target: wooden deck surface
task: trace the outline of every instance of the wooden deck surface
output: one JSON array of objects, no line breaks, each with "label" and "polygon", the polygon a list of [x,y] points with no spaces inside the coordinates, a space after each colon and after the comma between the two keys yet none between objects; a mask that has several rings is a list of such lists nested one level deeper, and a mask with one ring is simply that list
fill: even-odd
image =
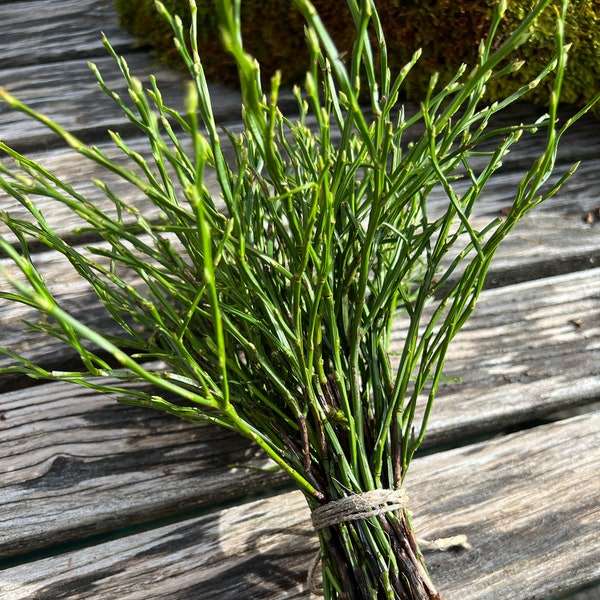
[{"label": "wooden deck surface", "polygon": [[[600,206],[600,122],[589,117],[570,133],[559,154],[559,169],[583,159],[580,170],[559,195],[524,220],[498,256],[474,316],[454,342],[447,365],[448,382],[442,386],[424,448],[412,466],[407,485],[417,533],[423,539],[467,534],[471,550],[426,553],[427,565],[446,600],[600,599],[600,220],[593,217]],[[281,473],[258,469],[269,464],[252,445],[230,433],[116,403],[113,399],[58,383],[37,384],[13,374],[0,377],[0,599],[92,599],[271,600],[308,597],[305,574],[317,548],[306,506]],[[106,128],[120,131],[142,152],[143,142],[99,89],[85,62],[91,60],[123,90],[99,39],[103,30],[140,77],[155,71],[167,99],[181,104],[181,76],[159,67],[120,30],[110,0],[26,0],[0,3],[0,84],[82,137],[109,149]],[[39,126],[0,105],[0,138],[45,164],[91,196],[95,193],[90,179],[99,174]],[[22,352],[52,368],[66,368],[76,357],[58,345],[25,331],[19,321],[31,315],[25,308],[0,302],[0,344]],[[110,324],[65,264],[38,248],[37,262],[74,312],[96,327],[107,329]],[[480,205],[478,219],[500,214],[522,169],[531,161],[541,141],[531,136],[510,156]],[[215,87],[219,119],[233,126],[239,119],[238,95]],[[52,206],[43,206],[50,220],[66,237],[76,224]],[[539,113],[538,107],[521,106],[512,113],[515,120]],[[0,209],[20,214],[10,198],[0,195]],[[114,190],[144,206],[144,201],[122,186]],[[401,321],[394,332],[401,337]]]}]

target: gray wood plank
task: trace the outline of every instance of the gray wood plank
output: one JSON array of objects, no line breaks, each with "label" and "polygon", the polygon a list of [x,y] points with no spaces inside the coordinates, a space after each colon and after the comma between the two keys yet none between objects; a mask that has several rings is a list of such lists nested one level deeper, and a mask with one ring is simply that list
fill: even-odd
[{"label": "gray wood plank", "polygon": [[[161,213],[142,192],[136,187],[70,149],[59,148],[46,152],[37,152],[27,153],[28,158],[34,160],[72,187],[81,195],[93,202],[100,209],[115,219],[116,213],[114,205],[92,181],[98,179],[104,181],[115,195],[128,204],[139,209],[149,221],[156,221]],[[76,228],[87,224],[60,202],[40,196],[35,198],[36,207],[42,212],[53,230],[74,245],[79,246],[84,242],[81,238],[73,233]],[[2,190],[0,194],[0,206],[14,218],[26,220],[31,220],[31,214],[20,204]],[[94,145],[112,160],[131,169],[141,176],[140,169],[133,167],[123,154],[111,141]],[[147,156],[147,140],[137,137],[126,141],[130,149],[141,154],[152,166],[151,157]],[[16,238],[5,224],[0,222],[0,232],[5,238],[14,243]],[[218,191],[213,177],[209,180],[210,189],[218,197]],[[45,249],[32,240],[32,253]],[[96,241],[99,236],[86,233],[87,242]],[[135,218],[124,215],[125,223],[135,223]]]},{"label": "gray wood plank", "polygon": [[[599,337],[600,327],[600,269],[590,270],[483,291],[474,315],[452,342],[444,373],[450,380],[441,384],[429,435],[431,444],[437,436],[438,427],[443,428],[445,438],[451,430],[456,438],[481,431],[499,431],[516,424],[543,418],[562,407],[591,403],[600,398]],[[452,382],[451,378],[460,378],[460,383]]]},{"label": "gray wood plank", "polygon": [[[41,68],[37,65],[0,70],[0,84],[19,99],[51,118],[65,128],[85,140],[101,141],[109,139],[105,130],[133,131],[135,127],[127,122],[117,105],[100,90],[95,77],[84,60],[74,60],[66,62],[51,63]],[[58,145],[63,145],[62,141],[40,124],[0,103],[0,129],[3,141],[18,150],[39,150]],[[127,101],[126,87],[111,58],[107,53],[93,61],[101,72],[107,84]],[[164,91],[166,103],[181,98],[182,79],[180,74],[166,69],[153,69]],[[146,55],[137,53],[128,56],[131,72],[143,79],[147,77],[151,61]]]},{"label": "gray wood plank", "polygon": [[[36,110],[46,115],[66,129],[85,141],[96,143],[109,140],[106,130],[111,129],[127,136],[140,132],[124,115],[120,107],[104,94],[99,88],[95,77],[84,60],[74,60],[44,65],[0,69],[0,84],[15,96]],[[58,137],[40,124],[0,103],[0,130],[3,142],[16,149],[28,152],[46,149],[64,145]],[[144,53],[126,52],[125,56],[131,73],[149,87],[148,78],[150,72],[156,76],[165,104],[182,111],[186,78],[181,73],[156,65],[150,57]],[[215,83],[210,86],[214,104],[215,117],[220,121],[239,121],[241,112],[238,92],[223,87]],[[105,53],[92,61],[98,68],[108,86],[130,104],[125,83],[112,58]]]},{"label": "gray wood plank", "polygon": [[2,28],[0,35],[0,57],[2,57],[2,68],[16,67],[62,61],[83,57],[104,56],[104,51],[100,38],[101,31],[110,37],[114,46],[119,49],[130,48],[136,42],[132,37],[119,27],[118,17],[112,0],[28,0],[0,3],[0,21]]},{"label": "gray wood plank", "polygon": [[568,596],[564,596],[559,600],[597,600],[600,595],[600,582],[599,584],[572,594],[569,594]]},{"label": "gray wood plank", "polygon": [[[424,537],[446,536],[461,530],[468,536],[474,551],[467,556],[428,554],[429,567],[448,600],[471,600],[486,595],[491,598],[547,598],[600,580],[600,489],[599,485],[600,449],[598,434],[600,411],[588,415],[506,436],[474,446],[426,458],[424,470],[419,472],[431,483],[431,492],[422,507],[429,521],[419,532]],[[456,468],[454,462],[459,455],[467,459]],[[454,511],[448,521],[442,517],[446,510]]]},{"label": "gray wood plank", "polygon": [[274,486],[284,481],[283,473],[269,473],[259,470],[268,464],[261,453],[241,437],[225,430],[189,422],[141,408],[115,404],[114,399],[59,383],[50,383],[14,393],[0,394],[0,559],[124,527],[249,494],[266,486]]},{"label": "gray wood plank", "polygon": [[[417,459],[406,482],[417,535],[428,538],[465,534],[473,548],[456,552],[426,552],[428,566],[445,600],[473,600],[482,598],[531,600],[560,596],[600,581],[600,412],[506,436],[498,439]],[[316,546],[304,500],[297,491],[259,500],[190,519],[5,569],[0,577],[6,599],[19,600],[30,598],[60,598],[135,599],[165,597],[211,599],[218,597],[248,599],[305,598],[304,580]]]}]

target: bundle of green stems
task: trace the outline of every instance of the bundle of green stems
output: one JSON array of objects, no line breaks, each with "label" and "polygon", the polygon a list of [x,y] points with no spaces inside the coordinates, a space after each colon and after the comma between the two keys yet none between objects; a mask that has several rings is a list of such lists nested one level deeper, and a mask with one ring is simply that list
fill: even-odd
[{"label": "bundle of green stems", "polygon": [[[552,177],[558,142],[565,131],[589,106],[558,127],[557,106],[567,54],[562,31],[566,2],[557,13],[557,53],[538,78],[501,102],[485,104],[486,82],[510,75],[520,67],[510,57],[549,0],[541,1],[510,37],[495,38],[507,2],[500,2],[489,36],[481,42],[478,64],[460,69],[452,80],[439,88],[434,77],[425,99],[409,113],[402,106],[402,83],[418,65],[419,53],[397,74],[387,68],[385,37],[372,0],[347,0],[357,29],[353,52],[342,59],[309,0],[291,1],[305,15],[310,64],[304,84],[292,90],[298,107],[290,117],[279,110],[277,73],[264,93],[259,65],[245,53],[240,32],[240,0],[217,0],[224,46],[238,64],[242,101],[242,133],[221,130],[216,121],[196,39],[196,5],[191,0],[191,32],[160,3],[156,5],[173,27],[176,45],[188,68],[191,80],[183,113],[165,105],[155,79],[146,90],[105,40],[126,81],[131,103],[112,92],[92,64],[100,85],[148,139],[147,158],[130,148],[117,133],[110,134],[126,162],[89,146],[1,89],[3,101],[46,125],[83,157],[131,184],[155,209],[152,218],[111,191],[106,182],[95,180],[112,209],[103,209],[33,160],[0,143],[7,158],[0,167],[0,187],[28,210],[31,219],[18,219],[3,209],[0,219],[14,235],[0,238],[5,285],[0,297],[35,308],[44,318],[30,326],[75,348],[85,368],[76,372],[48,371],[5,348],[14,363],[2,370],[75,383],[118,396],[118,400],[225,427],[253,440],[297,484],[313,510],[337,500],[378,489],[401,490],[412,458],[423,440],[451,340],[472,313],[492,259],[500,243],[525,214],[555,193],[574,170]],[[426,572],[406,507],[335,523],[319,529],[323,593],[327,599],[439,598]],[[115,324],[111,333],[96,332],[67,312],[38,270],[28,249],[32,239],[66,258],[89,285]],[[508,214],[475,227],[472,211],[483,200],[487,183],[523,132],[545,135],[545,146],[517,185]],[[494,126],[495,118],[548,76],[554,79],[547,115],[529,124]],[[34,198],[46,197],[70,210],[86,223],[68,242],[50,227]],[[391,328],[400,316],[404,325],[399,355],[390,359]],[[207,179],[216,179],[220,198],[209,192]],[[433,210],[429,197],[433,190],[444,194]],[[82,247],[77,234],[98,240]]]}]

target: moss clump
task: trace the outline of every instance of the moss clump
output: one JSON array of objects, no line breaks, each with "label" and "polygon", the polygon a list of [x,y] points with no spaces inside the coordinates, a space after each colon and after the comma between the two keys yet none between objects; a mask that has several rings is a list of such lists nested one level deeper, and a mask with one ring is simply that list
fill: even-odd
[{"label": "moss clump", "polygon": [[[461,63],[473,64],[476,60],[479,42],[489,29],[496,0],[380,0],[378,8],[387,39],[391,67],[397,69],[406,63],[417,48],[424,50],[418,69],[413,71],[405,90],[409,98],[421,97],[433,72],[439,72],[441,84],[450,77]],[[302,18],[290,0],[245,0],[242,4],[243,35],[246,49],[261,62],[264,76],[268,77],[277,69],[281,70],[285,83],[299,82],[305,73],[307,53],[305,49]],[[596,0],[572,0],[566,21],[565,39],[572,44],[562,98],[567,103],[582,104],[600,90],[600,2]],[[114,0],[123,26],[144,43],[150,45],[159,56],[174,64],[176,60],[170,28],[155,11],[154,0]],[[530,38],[515,54],[525,65],[514,77],[512,87],[508,87],[505,78],[501,85],[490,82],[489,95],[493,99],[507,96],[521,84],[532,79],[552,57],[555,51],[554,32],[556,12],[549,8],[538,20]],[[198,0],[200,44],[203,62],[209,78],[224,83],[236,81],[235,67],[230,57],[221,49],[214,0]],[[341,51],[351,50],[354,34],[354,27],[346,5],[336,0],[314,0],[314,4]],[[498,34],[511,31],[535,4],[534,0],[513,0]],[[185,24],[189,17],[188,0],[163,0],[168,9],[181,16]],[[552,83],[550,79],[529,96],[532,101],[546,103]],[[556,0],[553,5],[554,10],[560,10],[560,1]]]}]

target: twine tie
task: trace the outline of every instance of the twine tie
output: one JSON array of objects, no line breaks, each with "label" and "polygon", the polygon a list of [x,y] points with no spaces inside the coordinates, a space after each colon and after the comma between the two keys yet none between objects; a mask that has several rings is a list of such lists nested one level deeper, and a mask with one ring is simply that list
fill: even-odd
[{"label": "twine tie", "polygon": [[[328,503],[313,510],[311,514],[311,520],[316,531],[324,528],[344,522],[367,519],[384,513],[406,508],[408,501],[406,492],[402,489],[393,490],[389,489],[377,489],[369,491],[351,495]],[[419,544],[423,549],[445,551],[454,548],[470,549],[470,546],[465,535],[458,535],[450,538],[441,538],[433,541],[419,540]],[[316,572],[322,555],[319,549],[308,573],[308,583],[310,591],[314,594],[322,596],[324,591],[316,584]]]},{"label": "twine tie", "polygon": [[324,505],[312,510],[311,517],[314,528],[318,530],[347,521],[362,520],[384,513],[405,508],[407,504],[407,495],[403,489],[394,490],[388,489],[376,489],[358,494],[354,494],[337,500],[331,501]]}]

